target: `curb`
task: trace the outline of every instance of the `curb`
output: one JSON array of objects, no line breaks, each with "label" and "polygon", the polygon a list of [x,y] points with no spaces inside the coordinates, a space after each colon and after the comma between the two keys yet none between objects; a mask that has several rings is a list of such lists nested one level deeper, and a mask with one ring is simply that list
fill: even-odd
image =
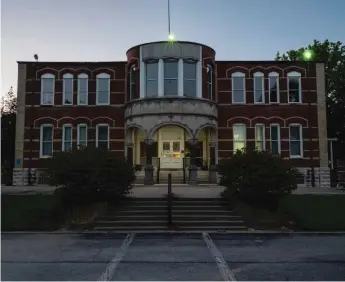
[{"label": "curb", "polygon": [[292,232],[270,231],[263,231],[259,230],[253,231],[206,231],[174,231],[168,230],[166,231],[130,231],[36,231],[5,231],[0,233],[5,234],[13,234],[11,235],[19,234],[17,235],[33,234],[40,235],[38,234],[55,235],[86,235],[84,234],[93,235],[110,235],[134,233],[139,234],[137,235],[143,234],[150,235],[148,234],[157,235],[163,235],[172,234],[170,235],[179,234],[201,234],[204,232],[214,235],[276,235],[280,236],[309,235],[345,235],[345,231],[336,231],[332,232],[328,231],[317,231],[313,232],[309,231],[299,232]]}]

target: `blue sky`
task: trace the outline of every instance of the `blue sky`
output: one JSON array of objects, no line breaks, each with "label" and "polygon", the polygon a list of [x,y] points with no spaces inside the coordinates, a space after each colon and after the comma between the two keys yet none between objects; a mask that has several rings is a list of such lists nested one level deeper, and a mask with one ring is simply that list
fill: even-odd
[{"label": "blue sky", "polygon": [[[17,79],[17,60],[33,60],[33,54],[38,53],[40,61],[108,61],[125,60],[125,52],[129,47],[145,42],[164,40],[167,38],[167,0],[1,0],[1,40],[2,54],[1,96],[12,86],[16,87]],[[170,0],[171,12],[171,29],[179,40],[194,41],[208,45],[215,49],[217,60],[267,60],[274,59],[276,51],[284,51],[305,46],[315,39],[322,41],[326,39],[345,42],[345,0],[200,0]]]}]

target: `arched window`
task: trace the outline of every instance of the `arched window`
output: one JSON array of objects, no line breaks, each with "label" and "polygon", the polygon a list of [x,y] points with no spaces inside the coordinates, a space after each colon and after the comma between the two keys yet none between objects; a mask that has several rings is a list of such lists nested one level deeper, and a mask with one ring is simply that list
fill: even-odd
[{"label": "arched window", "polygon": [[78,75],[78,105],[87,105],[88,103],[88,75],[84,73],[82,73]]},{"label": "arched window", "polygon": [[279,85],[279,73],[275,72],[271,72],[270,74],[269,72],[269,102],[272,103],[278,103],[280,102]]},{"label": "arched window", "polygon": [[54,101],[55,83],[55,75],[48,73],[47,74],[43,74],[41,77],[41,105],[54,105]]},{"label": "arched window", "polygon": [[288,76],[288,83],[287,87],[288,91],[288,102],[291,103],[301,103],[302,99],[301,79],[301,74],[298,72],[290,72],[286,75]]},{"label": "arched window", "polygon": [[254,75],[253,82],[254,80],[254,103],[256,104],[260,104],[265,103],[265,99],[264,84],[264,74],[260,72],[255,72]]},{"label": "arched window", "polygon": [[246,99],[245,94],[246,96],[245,81],[245,74],[241,72],[237,72],[232,74],[232,103],[235,104],[244,104],[246,103]]},{"label": "arched window", "polygon": [[106,73],[101,73],[96,76],[96,104],[99,105],[109,105],[110,103],[110,75]]},{"label": "arched window", "polygon": [[63,75],[63,105],[73,105],[73,75],[68,73]]}]

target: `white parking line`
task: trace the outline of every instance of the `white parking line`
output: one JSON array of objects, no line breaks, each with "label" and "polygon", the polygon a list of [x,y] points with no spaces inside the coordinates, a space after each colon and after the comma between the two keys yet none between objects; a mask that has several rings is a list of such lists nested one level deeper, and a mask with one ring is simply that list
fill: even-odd
[{"label": "white parking line", "polygon": [[112,277],[113,277],[118,266],[121,261],[127,252],[131,243],[134,239],[135,233],[132,233],[127,235],[127,236],[124,240],[120,248],[120,249],[108,264],[104,271],[97,281],[111,281]]},{"label": "white parking line", "polygon": [[217,266],[225,282],[226,281],[237,281],[233,272],[231,271],[223,257],[221,253],[216,246],[211,238],[208,233],[204,232],[203,231],[202,235],[205,242],[210,252],[215,260],[217,264]]}]

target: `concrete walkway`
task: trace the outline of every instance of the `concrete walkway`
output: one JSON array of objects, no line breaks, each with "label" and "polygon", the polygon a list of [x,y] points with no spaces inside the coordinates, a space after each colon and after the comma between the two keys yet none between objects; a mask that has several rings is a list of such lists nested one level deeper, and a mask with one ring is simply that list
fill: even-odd
[{"label": "concrete walkway", "polygon": [[[215,198],[220,196],[220,194],[225,188],[221,186],[217,185],[197,185],[177,184],[172,185],[172,191],[175,195],[179,197],[194,198]],[[23,194],[27,195],[32,194],[51,194],[55,191],[56,187],[49,186],[45,185],[39,185],[35,186],[1,186],[1,194]],[[167,184],[159,184],[151,186],[139,185],[135,185],[132,190],[131,197],[157,197],[157,198],[166,196],[168,191]],[[303,194],[326,195],[337,195],[341,194],[345,195],[345,190],[334,188],[312,188],[300,187],[292,194]]]}]

